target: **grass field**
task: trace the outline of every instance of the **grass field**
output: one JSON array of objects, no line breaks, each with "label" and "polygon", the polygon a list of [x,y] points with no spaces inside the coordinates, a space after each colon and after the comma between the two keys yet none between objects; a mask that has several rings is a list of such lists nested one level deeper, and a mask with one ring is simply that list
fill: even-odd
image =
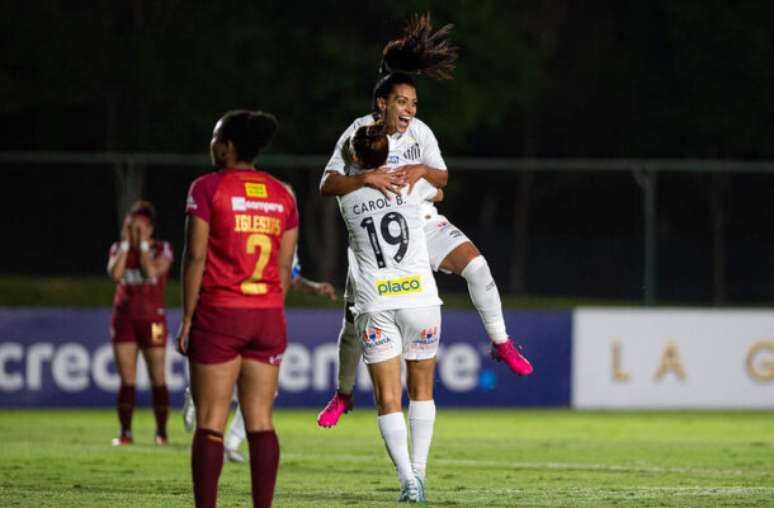
[{"label": "grass field", "polygon": [[[774,506],[774,412],[574,412],[562,410],[504,411],[440,410],[428,469],[427,492],[430,506],[489,507],[524,506],[696,506]],[[152,445],[152,415],[146,410],[137,411],[134,425],[136,445],[116,449],[108,445],[118,426],[113,410],[7,411],[0,412],[0,507],[192,507],[189,460],[190,436],[183,431],[178,412],[170,416],[171,445],[161,449]],[[338,428],[326,430],[316,428],[313,411],[278,410],[275,419],[282,447],[281,467],[275,499],[276,507],[372,507],[397,505],[398,483],[377,432],[373,410],[364,408],[344,417]],[[221,478],[219,507],[250,507],[248,465],[226,464]]]}]

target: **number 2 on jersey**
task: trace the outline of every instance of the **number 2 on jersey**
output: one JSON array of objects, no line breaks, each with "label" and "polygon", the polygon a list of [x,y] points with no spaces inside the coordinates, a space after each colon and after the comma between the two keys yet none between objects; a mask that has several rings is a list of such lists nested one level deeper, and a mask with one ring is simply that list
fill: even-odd
[{"label": "number 2 on jersey", "polygon": [[241,283],[241,292],[248,295],[259,295],[268,293],[268,287],[266,283],[260,282],[263,277],[263,272],[269,261],[272,246],[271,239],[266,234],[252,234],[247,237],[246,249],[248,254],[254,254],[257,247],[261,250],[252,275]]},{"label": "number 2 on jersey", "polygon": [[[404,216],[397,212],[389,212],[383,216],[380,222],[380,231],[383,238],[388,244],[395,245],[400,245],[396,253],[393,257],[396,263],[400,263],[403,259],[408,249],[409,237],[408,224]],[[367,231],[370,244],[374,252],[377,262],[379,268],[385,268],[386,264],[374,221],[373,217],[367,217],[359,224]],[[397,236],[390,231],[390,225],[394,223],[398,225],[400,232]]]}]

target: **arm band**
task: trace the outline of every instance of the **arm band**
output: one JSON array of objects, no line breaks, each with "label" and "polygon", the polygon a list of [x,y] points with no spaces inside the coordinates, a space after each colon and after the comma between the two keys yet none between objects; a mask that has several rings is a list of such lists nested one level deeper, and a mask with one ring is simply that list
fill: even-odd
[{"label": "arm band", "polygon": [[149,252],[150,250],[150,245],[148,241],[144,240],[143,239],[140,243],[140,251],[143,252]]},{"label": "arm band", "polygon": [[124,253],[128,252],[130,248],[130,244],[129,241],[125,240],[120,242],[119,248],[119,252],[123,252]]}]

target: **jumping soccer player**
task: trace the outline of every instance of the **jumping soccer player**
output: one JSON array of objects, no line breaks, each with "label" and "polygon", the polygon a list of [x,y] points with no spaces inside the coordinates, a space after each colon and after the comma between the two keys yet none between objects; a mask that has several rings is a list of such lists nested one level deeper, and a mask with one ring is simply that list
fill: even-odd
[{"label": "jumping soccer player", "polygon": [[[413,185],[422,177],[440,189],[447,184],[448,174],[436,139],[431,129],[417,117],[417,92],[411,74],[418,73],[441,79],[449,79],[457,56],[456,50],[444,39],[452,27],[448,24],[433,34],[430,19],[427,15],[416,18],[407,26],[405,36],[389,42],[383,50],[382,75],[374,88],[371,114],[356,119],[342,134],[324,171],[320,188],[323,195],[341,196],[365,186],[379,190],[386,195],[397,193],[404,184]],[[432,270],[460,275],[466,280],[472,303],[478,311],[492,343],[492,357],[507,364],[514,373],[525,376],[533,372],[532,366],[509,337],[506,329],[499,292],[486,261],[474,244],[456,227],[440,214],[431,202],[422,204],[422,216]],[[339,347],[338,382],[337,391],[319,415],[317,421],[320,426],[331,427],[336,425],[341,415],[351,409],[356,369],[361,355],[351,315],[346,311],[338,341]],[[378,120],[385,124],[389,141],[389,154],[385,168],[365,173],[350,159],[347,141],[360,126],[372,124]],[[349,277],[345,289],[345,308],[353,305]]]}]

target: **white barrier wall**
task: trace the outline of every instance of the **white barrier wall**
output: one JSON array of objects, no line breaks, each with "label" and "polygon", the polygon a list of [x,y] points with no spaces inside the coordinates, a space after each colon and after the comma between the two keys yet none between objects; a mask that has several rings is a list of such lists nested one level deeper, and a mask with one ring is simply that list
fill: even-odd
[{"label": "white barrier wall", "polygon": [[574,315],[573,330],[572,405],[577,408],[774,408],[774,311],[652,310],[577,309]]}]

